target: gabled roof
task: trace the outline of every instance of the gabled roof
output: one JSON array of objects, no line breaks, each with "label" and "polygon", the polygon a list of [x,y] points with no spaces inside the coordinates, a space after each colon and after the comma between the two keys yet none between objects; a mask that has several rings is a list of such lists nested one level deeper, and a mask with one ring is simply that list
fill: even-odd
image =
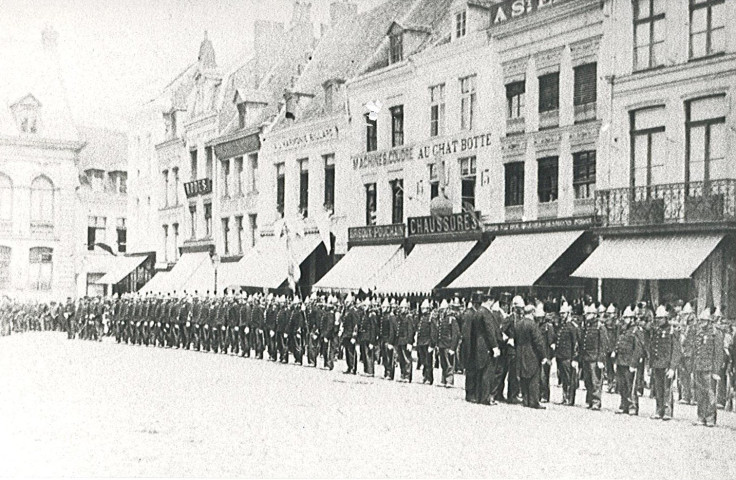
[{"label": "gabled roof", "polygon": [[12,109],[22,105],[27,106],[40,107],[41,104],[36,97],[32,94],[28,93],[16,101],[11,104],[10,107]]},{"label": "gabled roof", "polygon": [[113,171],[127,171],[127,155],[128,141],[125,133],[108,129],[91,127],[84,127],[80,126],[78,129],[82,140],[86,142],[86,145],[81,151],[79,155],[79,172],[91,169],[103,170],[108,172]]}]

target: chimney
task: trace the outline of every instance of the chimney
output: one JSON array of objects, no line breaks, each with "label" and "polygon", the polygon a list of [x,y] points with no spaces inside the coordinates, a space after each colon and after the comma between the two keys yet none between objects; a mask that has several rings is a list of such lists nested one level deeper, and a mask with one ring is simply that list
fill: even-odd
[{"label": "chimney", "polygon": [[357,4],[343,0],[335,1],[330,4],[330,23],[332,27],[345,19],[357,17]]},{"label": "chimney", "polygon": [[311,2],[302,0],[294,0],[292,19],[292,25],[311,24]]}]

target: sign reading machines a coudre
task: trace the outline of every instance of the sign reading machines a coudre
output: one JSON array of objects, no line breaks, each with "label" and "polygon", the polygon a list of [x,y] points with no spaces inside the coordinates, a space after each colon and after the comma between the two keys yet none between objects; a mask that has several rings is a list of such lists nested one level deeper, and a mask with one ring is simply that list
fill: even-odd
[{"label": "sign reading machines a coudre", "polygon": [[408,236],[429,235],[436,235],[456,233],[472,232],[480,230],[480,225],[478,219],[480,216],[480,212],[464,212],[443,216],[433,216],[411,217],[407,220],[408,228]]}]

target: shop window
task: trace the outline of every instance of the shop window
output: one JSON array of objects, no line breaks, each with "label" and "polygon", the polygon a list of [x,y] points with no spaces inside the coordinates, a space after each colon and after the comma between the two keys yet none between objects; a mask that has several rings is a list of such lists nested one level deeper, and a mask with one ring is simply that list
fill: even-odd
[{"label": "shop window", "polygon": [[377,225],[377,198],[376,183],[365,184],[366,212],[366,225]]},{"label": "shop window", "polygon": [[505,207],[516,206],[524,205],[524,162],[513,162],[504,165],[505,173]]},{"label": "shop window", "polygon": [[573,154],[573,185],[576,199],[580,200],[585,199],[592,199],[594,196],[596,181],[596,151],[584,151]]},{"label": "shop window", "polygon": [[538,199],[539,203],[547,203],[557,201],[558,195],[558,157],[547,157],[538,160]]}]

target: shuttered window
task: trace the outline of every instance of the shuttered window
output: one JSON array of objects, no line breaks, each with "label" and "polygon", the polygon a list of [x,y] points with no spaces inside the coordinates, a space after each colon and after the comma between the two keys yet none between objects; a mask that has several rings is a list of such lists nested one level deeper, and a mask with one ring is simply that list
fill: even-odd
[{"label": "shuttered window", "polygon": [[574,68],[574,105],[583,105],[595,102],[597,98],[597,63],[591,63]]}]

